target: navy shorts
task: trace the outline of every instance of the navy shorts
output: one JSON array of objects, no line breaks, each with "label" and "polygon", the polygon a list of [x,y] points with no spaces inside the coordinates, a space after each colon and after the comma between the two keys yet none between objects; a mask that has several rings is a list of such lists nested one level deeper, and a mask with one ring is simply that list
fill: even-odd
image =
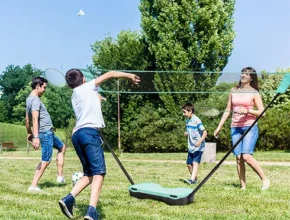
[{"label": "navy shorts", "polygon": [[55,148],[59,151],[61,151],[61,150],[64,145],[64,144],[55,134],[52,130],[48,130],[48,131],[39,133],[39,137],[41,145],[42,153],[42,161],[46,162],[50,162],[52,157],[53,152],[53,148]]},{"label": "navy shorts", "polygon": [[94,128],[85,127],[78,130],[73,134],[72,139],[73,144],[77,154],[82,164],[84,175],[85,176],[103,175],[106,174],[106,168],[104,154],[103,149],[101,145],[103,143],[98,130]]},{"label": "navy shorts", "polygon": [[188,153],[188,155],[186,163],[189,165],[193,164],[193,162],[200,163],[203,152],[204,151],[196,151],[193,153]]}]

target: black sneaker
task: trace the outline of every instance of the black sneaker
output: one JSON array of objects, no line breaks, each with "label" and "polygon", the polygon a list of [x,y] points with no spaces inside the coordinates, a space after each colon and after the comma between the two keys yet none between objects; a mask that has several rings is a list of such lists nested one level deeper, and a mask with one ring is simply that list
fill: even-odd
[{"label": "black sneaker", "polygon": [[71,194],[70,192],[66,197],[63,198],[58,202],[62,212],[64,212],[62,213],[68,217],[68,218],[72,219],[73,217],[73,210],[75,199]]},{"label": "black sneaker", "polygon": [[99,220],[100,215],[97,211],[96,208],[92,207],[94,206],[89,206],[85,216],[84,217],[85,220]]}]

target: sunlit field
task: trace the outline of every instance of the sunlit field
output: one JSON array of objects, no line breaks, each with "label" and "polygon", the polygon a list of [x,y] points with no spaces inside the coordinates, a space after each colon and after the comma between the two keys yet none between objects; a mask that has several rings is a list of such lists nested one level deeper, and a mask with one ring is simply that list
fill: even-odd
[{"label": "sunlit field", "polygon": [[[263,168],[271,180],[271,188],[267,191],[261,191],[261,182],[253,171],[248,167],[247,177],[248,181],[247,190],[243,191],[239,189],[238,178],[234,164],[223,164],[196,194],[193,203],[182,206],[170,206],[162,202],[151,200],[140,200],[129,196],[128,188],[130,184],[110,153],[106,153],[107,172],[100,200],[97,208],[101,214],[102,219],[194,219],[290,219],[290,185],[289,180],[290,166],[270,165],[264,164]],[[33,176],[35,166],[39,162],[40,152],[30,151],[18,151],[5,151],[0,154],[0,194],[0,219],[65,219],[58,206],[58,200],[70,192],[72,186],[71,176],[74,172],[81,171],[81,166],[73,150],[69,150],[66,155],[65,168],[66,183],[62,185],[56,184],[56,168],[55,161],[50,165],[39,182],[39,186],[44,190],[38,194],[32,194],[27,192]],[[172,154],[128,154],[124,153],[119,157],[135,183],[150,182],[158,183],[165,187],[196,187],[183,184],[179,179],[189,177],[185,161],[186,153]],[[75,219],[83,219],[89,200],[89,187],[76,198]],[[285,152],[259,152],[255,155],[259,160],[268,161],[290,161],[290,154]],[[203,179],[216,164],[210,163],[202,163],[198,175],[199,180]],[[217,154],[218,161],[224,153]],[[233,161],[234,157],[230,156],[227,161]]]}]

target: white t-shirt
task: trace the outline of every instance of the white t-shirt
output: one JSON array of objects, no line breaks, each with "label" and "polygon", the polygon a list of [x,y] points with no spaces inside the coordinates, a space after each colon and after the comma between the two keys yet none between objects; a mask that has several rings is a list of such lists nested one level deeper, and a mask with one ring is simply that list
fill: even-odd
[{"label": "white t-shirt", "polygon": [[94,79],[77,87],[73,89],[73,93],[71,98],[72,106],[73,107],[76,118],[76,125],[73,130],[73,133],[77,131],[78,129],[86,127],[98,128],[102,128],[106,126],[105,125],[101,109],[101,103],[98,94],[98,89],[100,88],[95,85],[95,79]]}]

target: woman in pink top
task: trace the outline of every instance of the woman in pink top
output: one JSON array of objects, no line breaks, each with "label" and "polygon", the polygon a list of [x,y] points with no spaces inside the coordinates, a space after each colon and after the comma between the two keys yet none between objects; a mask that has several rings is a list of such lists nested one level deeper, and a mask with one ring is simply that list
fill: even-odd
[{"label": "woman in pink top", "polygon": [[[257,75],[255,69],[250,67],[242,68],[241,74],[241,78],[237,86],[231,89],[228,100],[227,106],[225,111],[216,130],[213,132],[216,137],[232,111],[231,134],[233,146],[238,140],[252,124],[255,121],[256,117],[260,115],[264,109],[263,103],[261,97],[259,93],[258,84],[258,80]],[[258,174],[262,181],[262,190],[267,190],[270,186],[270,181],[266,177],[261,167],[257,161],[253,158],[253,154],[258,137],[258,126],[256,123],[249,132],[235,148],[233,152],[236,157],[238,174],[240,181],[241,189],[246,189],[245,164],[246,163]]]}]

